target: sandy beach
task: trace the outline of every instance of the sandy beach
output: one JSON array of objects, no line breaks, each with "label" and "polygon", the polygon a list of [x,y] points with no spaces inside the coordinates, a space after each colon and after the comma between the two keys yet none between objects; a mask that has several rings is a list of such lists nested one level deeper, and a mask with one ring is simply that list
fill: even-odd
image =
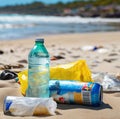
[{"label": "sandy beach", "polygon": [[[51,66],[56,66],[54,65],[69,63],[78,60],[82,59],[86,60],[87,63],[89,68],[90,68],[91,72],[101,72],[105,73],[106,72],[120,76],[120,32],[98,32],[96,33],[86,33],[72,34],[52,35],[38,36],[45,39],[45,44],[50,54],[51,60]],[[95,108],[93,107],[77,105],[58,105],[57,113],[55,116],[39,117],[23,117],[26,119],[42,118],[51,119],[68,119],[66,118],[73,119],[107,119],[118,119],[120,118],[120,114],[119,112],[120,108],[119,103],[120,105],[120,93],[118,92],[116,93],[104,93],[103,98],[103,105],[100,106]],[[27,69],[28,63],[27,65],[27,60],[28,54],[31,48],[33,47],[35,38],[37,37],[33,37],[24,39],[8,40],[4,40],[0,41],[0,71],[2,71],[6,69],[13,71],[17,73],[25,69]],[[3,114],[3,100],[6,96],[10,95],[17,96],[21,96],[21,94],[19,90],[19,84],[15,83],[12,79],[11,81],[0,81],[0,119],[11,119],[16,118],[18,119],[22,117],[17,117],[7,116]]]},{"label": "sandy beach", "polygon": [[[120,67],[120,56],[119,58],[120,53],[120,49],[119,47],[120,43],[119,39],[120,35],[120,32],[102,32],[100,33],[92,33],[74,34],[50,35],[42,36],[38,36],[45,39],[45,44],[50,54],[51,58],[54,56],[60,56],[62,57],[57,60],[51,61],[51,66],[59,64],[67,63],[75,61],[79,59],[85,59],[88,65],[92,72],[104,72],[115,73],[119,73]],[[0,44],[0,48],[1,52],[0,55],[1,63],[5,65],[15,65],[16,67],[11,70],[16,71],[17,65],[20,72],[22,70],[20,68],[24,68],[27,68],[27,59],[29,51],[33,47],[35,38],[37,37],[32,37],[34,38],[25,39],[21,39],[5,41],[1,41]],[[95,47],[101,47],[96,50],[91,50]],[[0,69],[1,68],[3,67],[2,64],[0,64]],[[22,60],[26,60],[26,61],[20,61]],[[20,67],[19,69],[19,64],[20,66]]]}]

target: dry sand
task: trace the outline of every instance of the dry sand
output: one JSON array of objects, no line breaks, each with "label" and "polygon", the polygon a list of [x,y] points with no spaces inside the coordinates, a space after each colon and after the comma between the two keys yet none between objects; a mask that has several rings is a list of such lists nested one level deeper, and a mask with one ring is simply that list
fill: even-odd
[{"label": "dry sand", "polygon": [[[120,44],[120,32],[110,32],[106,33],[95,33],[79,34],[75,34],[57,35],[53,35],[41,36],[39,37],[44,37],[46,46],[49,52],[51,57],[56,56],[62,56],[64,59],[57,60],[51,61],[51,65],[61,64],[63,63],[67,63],[78,60],[79,59],[85,59],[92,72],[106,72],[119,73],[120,69]],[[27,60],[28,54],[30,50],[33,47],[34,43],[34,39],[37,37],[32,37],[34,38],[16,40],[6,41],[1,41],[0,44],[0,50],[1,50],[5,53],[1,54],[0,52],[0,59],[1,59],[0,63],[4,63],[2,64],[7,65],[13,65],[18,66],[18,69],[20,64],[25,66],[22,68],[27,68],[27,64],[26,61],[24,61],[21,63],[18,62],[22,60],[26,60]],[[90,46],[100,46],[104,47],[100,49],[95,51],[86,51],[82,50],[82,47],[87,46],[89,45]],[[106,52],[102,53],[101,54],[102,50],[107,50]],[[0,68],[2,67],[1,64],[0,64]],[[18,70],[16,69],[14,68],[13,70]]]},{"label": "dry sand", "polygon": [[[49,52],[52,59],[59,58],[56,60],[52,60],[51,62],[51,66],[59,64],[67,63],[78,60],[79,59],[85,59],[92,73],[93,72],[106,72],[110,73],[119,74],[120,72],[120,32],[103,32],[99,33],[71,34],[55,35],[51,35],[41,36],[39,37],[44,37],[45,41],[45,44]],[[103,102],[105,102],[99,107],[92,107],[77,105],[58,105],[57,113],[56,116],[38,117],[25,117],[23,118],[30,119],[38,118],[57,119],[90,119],[119,119],[120,117],[120,105],[119,107],[120,101],[120,93],[115,93],[111,94],[104,94],[103,98]],[[27,60],[28,54],[34,43],[34,41],[35,37],[27,39],[19,39],[8,41],[0,41],[0,70],[8,69],[17,72],[22,71],[22,70],[27,68]],[[12,80],[10,81],[0,81],[0,116],[1,114],[0,119],[5,119],[22,118],[20,117],[16,117],[8,116],[4,115],[2,109],[3,103],[3,99],[8,95],[17,95],[17,96],[21,95],[19,89],[19,85],[13,81]],[[98,49],[94,51],[92,49],[90,50],[83,50],[84,46],[96,46]]]}]

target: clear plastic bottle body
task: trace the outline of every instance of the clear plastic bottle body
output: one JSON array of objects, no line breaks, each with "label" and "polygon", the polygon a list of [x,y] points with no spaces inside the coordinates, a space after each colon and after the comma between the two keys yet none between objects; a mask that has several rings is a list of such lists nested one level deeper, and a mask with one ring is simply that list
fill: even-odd
[{"label": "clear plastic bottle body", "polygon": [[31,97],[41,97],[45,98],[49,97],[49,66],[50,62],[49,57],[49,52],[48,54],[47,50],[44,45],[44,40],[36,40],[35,43],[34,47],[32,49],[29,54],[28,59],[28,88],[26,94],[26,96]]}]

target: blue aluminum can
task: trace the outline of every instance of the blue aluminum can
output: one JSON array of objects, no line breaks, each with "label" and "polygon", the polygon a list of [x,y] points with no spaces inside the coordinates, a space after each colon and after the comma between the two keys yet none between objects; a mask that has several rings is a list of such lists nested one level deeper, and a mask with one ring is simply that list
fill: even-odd
[{"label": "blue aluminum can", "polygon": [[61,103],[77,104],[90,105],[94,106],[98,106],[102,103],[102,99],[103,95],[102,86],[100,84],[91,82],[82,82],[74,81],[58,80],[50,80],[49,84],[50,96],[53,97],[56,102]]}]

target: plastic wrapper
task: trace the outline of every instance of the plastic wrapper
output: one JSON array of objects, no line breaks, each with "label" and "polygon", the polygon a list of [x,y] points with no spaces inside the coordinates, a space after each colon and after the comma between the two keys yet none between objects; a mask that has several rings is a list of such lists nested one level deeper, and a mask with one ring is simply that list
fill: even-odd
[{"label": "plastic wrapper", "polygon": [[57,107],[57,106],[56,102],[51,98],[37,98],[23,97],[7,96],[4,101],[4,114],[12,115],[17,116],[30,116],[35,115],[33,116],[48,115],[55,115],[55,111]]},{"label": "plastic wrapper", "polygon": [[91,79],[91,74],[90,70],[87,65],[85,60],[78,60],[78,61],[67,64],[60,65],[53,67],[50,68],[50,79],[61,80],[76,80],[82,82],[93,82],[92,77]]},{"label": "plastic wrapper", "polygon": [[118,77],[113,74],[103,73],[94,73],[93,72],[92,77],[94,80],[94,82],[96,82],[102,85],[103,87],[103,91],[106,92],[120,92],[120,79],[116,78]]}]

